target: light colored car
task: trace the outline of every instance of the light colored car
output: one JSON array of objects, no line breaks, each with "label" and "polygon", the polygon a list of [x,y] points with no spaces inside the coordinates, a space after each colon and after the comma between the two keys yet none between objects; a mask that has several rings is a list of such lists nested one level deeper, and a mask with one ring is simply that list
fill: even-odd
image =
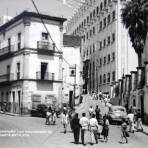
[{"label": "light colored car", "polygon": [[126,119],[127,119],[127,113],[125,107],[121,106],[111,106],[110,108],[109,106],[109,110],[108,115],[110,123],[117,122],[115,123],[120,122],[121,123],[123,118]]}]

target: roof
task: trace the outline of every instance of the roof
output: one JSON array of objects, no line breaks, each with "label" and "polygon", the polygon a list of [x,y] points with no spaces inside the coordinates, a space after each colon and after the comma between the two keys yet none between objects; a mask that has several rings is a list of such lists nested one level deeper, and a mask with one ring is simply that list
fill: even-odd
[{"label": "roof", "polygon": [[81,37],[77,36],[69,35],[65,35],[64,33],[63,38],[63,46],[66,47],[80,47],[81,45]]},{"label": "roof", "polygon": [[43,14],[39,14],[34,12],[23,11],[23,12],[12,19],[6,23],[4,25],[0,26],[0,31],[2,31],[14,23],[18,21],[23,18],[28,17],[40,18],[39,19],[41,18],[43,19],[57,21],[62,23],[66,21],[68,19],[64,18],[51,16]]}]

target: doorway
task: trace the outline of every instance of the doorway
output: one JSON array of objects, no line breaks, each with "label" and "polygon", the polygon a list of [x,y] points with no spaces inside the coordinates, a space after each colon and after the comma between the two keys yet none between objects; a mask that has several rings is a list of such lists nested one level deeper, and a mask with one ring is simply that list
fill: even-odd
[{"label": "doorway", "polygon": [[48,63],[41,63],[41,80],[43,80],[47,79],[47,67]]}]

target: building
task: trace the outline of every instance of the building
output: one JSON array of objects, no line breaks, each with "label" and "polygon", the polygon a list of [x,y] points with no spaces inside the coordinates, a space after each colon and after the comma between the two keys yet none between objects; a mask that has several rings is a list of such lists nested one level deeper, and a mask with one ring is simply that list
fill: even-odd
[{"label": "building", "polygon": [[64,60],[63,61],[63,97],[63,102],[71,104],[74,103],[74,98],[78,98],[81,93],[82,89],[82,69],[81,56],[80,51],[81,41],[80,37],[76,36],[68,35],[64,34],[63,39],[63,48],[62,48]]},{"label": "building", "polygon": [[[42,104],[61,103],[62,85],[62,51],[57,50],[56,47],[61,48],[63,43],[62,39],[63,33],[63,24],[66,19],[42,14],[38,14],[34,12],[29,12],[25,11],[20,14],[1,26],[0,27],[0,98],[1,110],[6,110],[8,112],[19,114],[28,114],[30,110],[36,108],[38,104]],[[49,35],[42,23],[43,21],[50,33]],[[53,37],[54,42],[51,40],[50,35]]]},{"label": "building", "polygon": [[127,30],[123,26],[121,19],[121,9],[123,5],[126,1],[124,0],[98,0],[100,1],[92,0],[86,0],[86,2],[81,5],[77,12],[67,24],[66,31],[67,29],[67,34],[77,35],[81,36],[82,40],[82,47],[81,54],[83,58],[83,66],[84,71],[83,72],[84,84],[83,89],[84,87],[86,93],[97,92],[101,90],[103,92],[111,95],[111,97],[115,97],[112,90],[114,90],[114,86],[118,80],[122,78],[123,75],[128,74],[132,71],[136,70],[137,64],[137,56],[134,50],[131,45]]}]

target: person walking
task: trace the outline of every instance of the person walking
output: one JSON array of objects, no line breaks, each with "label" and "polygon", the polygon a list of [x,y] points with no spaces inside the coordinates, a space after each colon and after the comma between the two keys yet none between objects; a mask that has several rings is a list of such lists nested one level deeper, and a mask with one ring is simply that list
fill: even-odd
[{"label": "person walking", "polygon": [[51,116],[52,112],[51,114],[52,110],[51,106],[49,106],[46,112],[46,120],[45,124],[48,125],[50,124],[49,120]]},{"label": "person walking", "polygon": [[134,115],[132,111],[130,110],[127,116],[128,117],[129,125],[129,132],[135,133],[134,132]]},{"label": "person walking", "polygon": [[82,113],[82,118],[80,118],[81,132],[81,140],[83,145],[86,145],[84,137],[85,137],[85,133],[88,129],[89,125],[89,121],[87,117],[86,118],[86,113]]},{"label": "person walking", "polygon": [[91,117],[94,112],[94,110],[92,106],[90,106],[89,111],[90,119]]},{"label": "person walking", "polygon": [[108,140],[109,126],[109,121],[107,116],[105,115],[103,118],[103,125],[102,134],[104,137],[104,141],[107,142]]},{"label": "person walking", "polygon": [[[136,118],[137,128],[137,132],[142,131],[143,131],[142,120],[141,115],[141,111],[142,110],[138,109],[136,114]],[[139,128],[140,128],[140,129],[139,130]]]},{"label": "person walking", "polygon": [[68,113],[64,111],[62,114],[62,122],[64,129],[64,133],[65,135],[67,131],[67,127],[69,122],[69,117]]},{"label": "person walking", "polygon": [[76,113],[72,119],[71,124],[74,136],[74,140],[75,144],[78,144],[79,142],[80,128],[81,127],[79,121],[80,120],[78,116],[78,113]]},{"label": "person walking", "polygon": [[96,117],[97,121],[98,121],[100,114],[100,109],[97,104],[95,109]]},{"label": "person walking", "polygon": [[123,139],[125,139],[126,143],[128,143],[128,141],[127,137],[129,137],[129,134],[127,130],[127,124],[125,119],[123,117],[121,127],[121,143],[123,143]]},{"label": "person walking", "polygon": [[97,138],[98,124],[96,117],[95,119],[95,114],[92,114],[92,117],[89,122],[89,128],[91,136],[91,140],[90,144],[93,145],[94,143],[94,138],[96,142],[97,145],[98,143],[98,136]]}]

